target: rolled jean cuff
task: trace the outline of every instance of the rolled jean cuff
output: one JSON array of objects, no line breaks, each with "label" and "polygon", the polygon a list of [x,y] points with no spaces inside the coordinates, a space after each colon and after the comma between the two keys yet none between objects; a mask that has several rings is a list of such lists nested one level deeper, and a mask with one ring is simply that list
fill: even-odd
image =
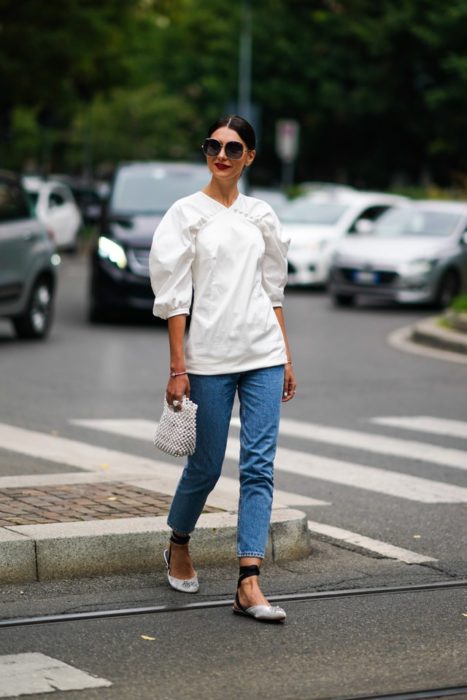
[{"label": "rolled jean cuff", "polygon": [[167,524],[171,530],[172,530],[178,534],[184,536],[189,536],[191,535],[193,531],[187,532],[173,525],[168,521],[167,520]]},{"label": "rolled jean cuff", "polygon": [[252,557],[259,558],[263,559],[265,557],[265,553],[264,552],[252,551],[249,551],[245,552],[237,552],[237,556],[238,558],[247,557]]}]

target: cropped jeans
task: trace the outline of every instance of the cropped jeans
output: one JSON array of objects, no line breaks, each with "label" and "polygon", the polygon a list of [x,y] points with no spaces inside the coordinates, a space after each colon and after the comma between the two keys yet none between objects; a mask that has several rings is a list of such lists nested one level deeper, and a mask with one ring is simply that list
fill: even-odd
[{"label": "cropped jeans", "polygon": [[219,479],[225,454],[233,403],[237,390],[240,403],[240,489],[237,536],[237,557],[264,557],[268,536],[273,494],[273,467],[277,442],[284,374],[283,365],[254,370],[217,375],[200,375],[190,374],[191,399],[198,405],[197,420],[197,439],[195,453],[189,457],[177,487],[168,517],[168,525],[179,534],[189,534],[193,531],[207,499]]}]

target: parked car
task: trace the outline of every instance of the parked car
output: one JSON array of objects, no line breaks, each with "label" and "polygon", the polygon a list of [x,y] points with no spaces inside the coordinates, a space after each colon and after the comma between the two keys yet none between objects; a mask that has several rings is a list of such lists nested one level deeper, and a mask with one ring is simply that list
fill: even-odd
[{"label": "parked car", "polygon": [[268,203],[273,209],[279,217],[282,209],[286,207],[289,201],[285,194],[281,190],[266,188],[252,188],[249,192],[250,196],[260,199]]},{"label": "parked car", "polygon": [[306,285],[325,286],[328,282],[331,259],[339,240],[348,235],[359,235],[368,229],[377,218],[391,207],[404,206],[408,200],[403,197],[381,193],[352,191],[350,188],[336,191],[314,193],[297,198],[281,210],[280,216],[284,230],[291,238],[288,256],[288,285]]},{"label": "parked car", "polygon": [[82,225],[82,217],[78,206],[69,187],[65,184],[54,180],[44,180],[34,177],[25,177],[23,181],[38,218],[53,234],[58,248],[71,251],[76,250],[78,233]]},{"label": "parked car", "polygon": [[92,179],[64,174],[52,174],[50,179],[60,182],[68,186],[80,210],[82,218],[85,224],[95,224],[100,221],[105,200],[108,195],[109,188],[107,183],[103,181],[96,181]]},{"label": "parked car", "polygon": [[149,253],[155,229],[168,208],[178,199],[202,189],[210,179],[207,167],[201,164],[154,162],[136,162],[121,165],[117,170],[111,188],[109,201],[103,216],[100,234],[91,255],[91,261],[89,317],[91,321],[103,320],[119,311],[132,310],[151,311],[154,299],[149,278]]},{"label": "parked car", "polygon": [[331,272],[330,291],[336,305],[351,305],[358,296],[378,298],[404,303],[434,303],[440,307],[447,307],[454,297],[467,288],[467,204],[454,202],[434,201],[419,201],[407,208],[389,211],[378,220],[368,235],[341,241],[334,256]]},{"label": "parked car", "polygon": [[44,227],[32,213],[29,201],[21,185],[20,179],[11,173],[0,171],[0,316],[10,318],[18,336],[24,338],[44,338],[49,332],[52,321],[53,303],[56,284],[56,271],[59,260],[54,243]]}]

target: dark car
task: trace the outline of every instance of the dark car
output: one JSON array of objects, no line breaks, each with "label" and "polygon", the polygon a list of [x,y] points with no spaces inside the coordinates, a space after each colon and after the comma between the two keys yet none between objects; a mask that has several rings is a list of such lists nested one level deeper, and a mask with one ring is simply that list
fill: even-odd
[{"label": "dark car", "polygon": [[34,215],[28,198],[18,177],[5,171],[0,171],[0,316],[11,319],[18,337],[37,339],[43,338],[48,334],[52,320],[53,303],[56,284],[56,271],[60,259],[55,250],[55,244],[52,237]]},{"label": "dark car", "polygon": [[178,199],[202,189],[210,179],[206,165],[182,163],[148,162],[121,164],[117,170],[112,184],[108,203],[103,216],[100,232],[91,256],[91,279],[89,316],[91,321],[100,321],[129,310],[151,311],[154,299],[149,278],[149,253],[155,229],[168,208]]}]

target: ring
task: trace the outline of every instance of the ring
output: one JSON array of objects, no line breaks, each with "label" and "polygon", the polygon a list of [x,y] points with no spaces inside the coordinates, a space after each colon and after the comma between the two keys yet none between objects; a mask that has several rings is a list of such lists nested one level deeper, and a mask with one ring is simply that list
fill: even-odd
[{"label": "ring", "polygon": [[174,406],[172,407],[177,407],[181,405],[181,402],[178,400],[174,400],[172,404]]}]

